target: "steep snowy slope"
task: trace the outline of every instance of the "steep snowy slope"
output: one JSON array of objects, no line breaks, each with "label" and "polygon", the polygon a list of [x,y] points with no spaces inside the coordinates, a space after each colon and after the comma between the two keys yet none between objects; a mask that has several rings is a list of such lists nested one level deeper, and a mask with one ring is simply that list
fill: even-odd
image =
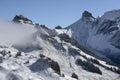
[{"label": "steep snowy slope", "polygon": [[[69,35],[73,38],[79,42],[79,44],[83,46],[88,48],[88,49],[92,51],[96,54],[99,55],[106,57],[110,59],[114,62],[118,64],[120,64],[120,58],[119,60],[120,52],[120,32],[119,28],[120,24],[120,10],[112,10],[114,11],[109,11],[105,13],[102,17],[94,18],[90,12],[86,11],[83,14],[81,19],[69,26],[65,29],[63,29],[67,31],[65,33]],[[62,28],[61,31],[63,31]],[[56,31],[59,33],[57,30]]]},{"label": "steep snowy slope", "polygon": [[120,9],[118,10],[114,10],[106,12],[104,14],[101,18],[107,19],[110,20],[114,20],[120,17]]},{"label": "steep snowy slope", "polygon": [[[14,43],[3,46],[4,45],[3,43],[0,47],[0,80],[119,80],[120,78],[119,73],[120,75],[120,71],[118,67],[116,66],[107,64],[106,62],[96,58],[96,57],[89,55],[90,51],[89,51],[86,49],[83,50],[83,47],[78,44],[77,41],[71,38],[67,35],[63,33],[64,34],[55,34],[57,33],[53,30],[51,30],[46,27],[42,25],[27,24],[26,22],[19,26],[20,28],[22,25],[27,27],[29,29],[23,28],[22,29],[23,31],[27,31],[31,33],[31,34],[28,35],[18,42],[17,41]],[[20,17],[21,21],[24,20],[25,17]],[[16,34],[15,38],[19,38],[19,35]],[[4,34],[2,33],[7,30],[4,29],[0,34]],[[12,28],[12,26],[6,25],[8,26]],[[6,27],[4,26],[0,26],[1,27]],[[31,31],[29,30],[34,29]],[[35,31],[33,30],[36,29]],[[15,33],[10,33],[13,34]],[[25,34],[27,33],[22,33]]]}]

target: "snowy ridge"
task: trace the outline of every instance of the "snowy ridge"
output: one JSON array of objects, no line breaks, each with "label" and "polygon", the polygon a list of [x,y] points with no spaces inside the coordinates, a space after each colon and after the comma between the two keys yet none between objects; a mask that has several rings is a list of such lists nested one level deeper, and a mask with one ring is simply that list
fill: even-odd
[{"label": "snowy ridge", "polygon": [[[65,29],[61,29],[61,31],[56,30],[56,32],[60,33],[60,32],[64,30],[66,32],[63,32],[78,41],[79,44],[85,47],[86,47],[93,52],[98,55],[102,57],[104,56],[105,57],[118,64],[119,66],[120,62],[119,64],[120,58],[119,60],[120,53],[119,55],[120,51],[120,42],[119,44],[120,37],[119,39],[120,35],[120,31],[119,29],[120,23],[120,14],[119,16],[120,10],[112,10],[114,11],[109,11],[105,13],[102,17],[94,18],[91,13],[87,12],[86,16],[85,15],[86,12],[83,12],[83,14],[81,18],[82,19],[80,19],[66,28]],[[72,33],[67,33],[69,31]]]},{"label": "snowy ridge", "polygon": [[114,20],[119,17],[120,17],[120,9],[118,10],[114,10],[105,12],[103,16],[102,17],[102,18],[110,20]]},{"label": "snowy ridge", "polygon": [[[119,66],[118,68],[117,66],[108,64],[104,61],[98,59],[98,58],[88,54],[89,51],[83,51],[82,47],[77,43],[78,42],[69,36],[72,34],[72,29],[67,31],[65,30],[57,30],[58,34],[56,34],[56,30],[53,30],[49,29],[42,25],[37,25],[33,24],[31,25],[33,30],[31,31],[31,27],[25,24],[28,24],[27,23],[23,24],[21,24],[28,28],[30,28],[30,30],[22,28],[23,31],[29,31],[30,33],[28,36],[18,42],[16,41],[15,43],[11,43],[11,45],[7,44],[2,44],[0,47],[0,76],[0,80],[119,80],[120,78],[119,74],[120,74]],[[20,36],[18,35],[14,37],[17,38]],[[6,30],[3,30],[3,32],[0,32],[1,34]],[[11,33],[12,36],[15,33]],[[0,27],[5,27],[3,26],[2,26]],[[15,30],[18,28],[14,29]],[[71,34],[69,35],[66,34]]]}]

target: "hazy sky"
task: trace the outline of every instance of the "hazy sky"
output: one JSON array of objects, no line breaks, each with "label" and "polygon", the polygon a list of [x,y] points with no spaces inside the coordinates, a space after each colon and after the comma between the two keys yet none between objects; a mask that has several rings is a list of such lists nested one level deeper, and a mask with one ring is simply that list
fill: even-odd
[{"label": "hazy sky", "polygon": [[93,13],[93,16],[97,17],[97,16],[101,15],[106,11],[114,9],[120,9],[120,0],[0,0],[0,18],[2,18],[8,20],[12,20],[13,17],[17,14],[22,14],[27,17],[34,21],[35,22],[46,25],[50,28],[52,28],[58,25],[65,27],[71,24],[80,18],[83,11],[86,10],[87,10]]}]

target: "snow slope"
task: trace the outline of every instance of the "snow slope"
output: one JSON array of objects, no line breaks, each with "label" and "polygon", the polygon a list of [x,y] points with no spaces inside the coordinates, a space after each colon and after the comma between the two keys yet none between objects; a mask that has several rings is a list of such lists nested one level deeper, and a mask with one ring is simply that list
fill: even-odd
[{"label": "snow slope", "polygon": [[[87,11],[83,12],[81,19],[80,19],[66,28],[65,29],[61,29],[61,31],[65,30],[65,34],[70,35],[70,37],[71,37],[78,41],[80,45],[81,45],[88,48],[88,49],[92,51],[96,54],[99,55],[104,56],[110,59],[114,62],[118,64],[120,64],[119,62],[120,60],[118,56],[120,56],[120,35],[119,31],[120,32],[119,28],[120,24],[120,10],[113,10],[111,11],[105,12],[105,14],[104,15],[100,17],[94,18],[91,13]],[[57,32],[59,33],[60,32],[56,30],[56,32]],[[69,33],[67,32],[70,31]]]},{"label": "snow slope", "polygon": [[[5,38],[6,42],[2,43],[0,40],[1,44],[0,49],[0,80],[119,80],[120,78],[119,73],[115,72],[120,70],[117,66],[107,64],[105,61],[101,60],[96,57],[90,55],[86,52],[82,50],[76,40],[75,40],[71,38],[65,34],[60,34],[63,32],[62,31],[58,34],[52,30],[49,29],[44,26],[45,27],[38,25],[31,25],[22,24],[18,27],[17,25],[15,28],[10,25],[6,25],[4,22],[0,27],[3,28],[5,27],[13,31],[13,32],[10,32],[10,35],[14,35],[14,32],[18,29],[24,32],[20,34],[22,34],[22,40],[20,37],[19,41],[15,40],[15,44],[14,42],[9,42],[12,44],[6,43],[8,42]],[[5,29],[0,32],[0,34],[4,34],[6,33],[6,29]],[[19,38],[19,34],[15,34],[16,36],[12,38]],[[23,33],[27,31],[28,29],[28,34]],[[4,37],[9,37],[9,34]],[[13,25],[15,24],[11,23],[9,23]],[[81,63],[78,61],[82,61]],[[3,25],[5,25],[5,26],[1,26]],[[25,27],[21,27],[21,26],[23,26]]]}]

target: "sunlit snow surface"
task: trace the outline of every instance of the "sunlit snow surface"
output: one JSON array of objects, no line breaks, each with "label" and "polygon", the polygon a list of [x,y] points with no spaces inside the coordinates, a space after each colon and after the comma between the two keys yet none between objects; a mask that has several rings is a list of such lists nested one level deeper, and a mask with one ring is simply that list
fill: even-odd
[{"label": "sunlit snow surface", "polygon": [[[51,43],[47,40],[43,39],[45,38],[44,34],[45,35],[49,36],[48,32],[44,29],[40,29],[39,31],[34,28],[34,26],[26,25],[15,24],[3,21],[0,21],[0,45],[1,43],[0,51],[6,50],[4,51],[10,51],[10,53],[4,56],[2,55],[0,55],[0,57],[2,61],[0,64],[0,80],[76,80],[76,79],[71,77],[72,73],[76,73],[78,76],[79,80],[120,80],[119,75],[111,71],[105,69],[105,68],[98,65],[95,65],[99,67],[102,72],[102,75],[101,75],[83,70],[80,66],[76,65],[75,62],[77,59],[86,60],[84,57],[78,55],[76,56],[71,56],[68,51],[68,49],[69,47],[79,51],[79,54],[84,55],[89,58],[93,58],[93,59],[95,58],[85,53],[75,46],[74,46],[70,43],[65,42],[60,40],[61,39],[57,36],[51,38],[54,39],[59,43],[62,43],[63,47],[64,47],[65,51],[59,50]],[[55,73],[55,71],[50,67],[48,65],[41,61],[39,61],[40,57],[39,54],[42,54],[49,58],[50,58],[54,61],[55,61],[59,64],[61,72],[61,74],[64,74],[64,77]],[[34,47],[35,50],[27,51],[21,53],[21,56],[16,57],[16,55],[19,49],[22,48],[26,48],[26,46],[33,47]],[[106,66],[111,67],[117,68],[117,67],[110,65],[106,64],[106,62],[99,60],[98,60],[100,63]],[[2,47],[2,45],[6,46],[7,47]],[[38,49],[38,47],[41,47],[41,49]],[[12,47],[14,44],[14,48]],[[17,47],[15,46],[19,46],[19,48]],[[37,50],[36,48],[37,45]]]}]

